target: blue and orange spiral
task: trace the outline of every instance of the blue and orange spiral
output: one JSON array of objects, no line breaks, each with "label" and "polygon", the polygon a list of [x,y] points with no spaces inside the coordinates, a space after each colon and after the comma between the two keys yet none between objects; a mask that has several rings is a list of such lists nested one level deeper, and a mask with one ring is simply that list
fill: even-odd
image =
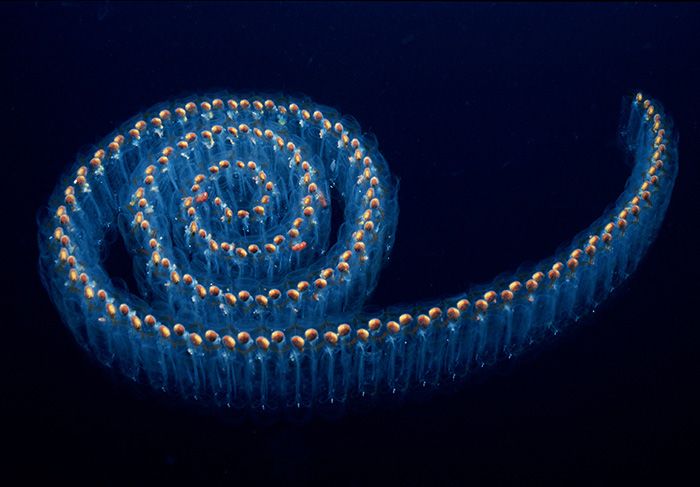
[{"label": "blue and orange spiral", "polygon": [[[363,313],[363,303],[376,284],[382,264],[391,252],[398,218],[398,185],[372,136],[364,135],[356,121],[307,100],[219,95],[153,107],[117,130],[77,164],[50,200],[48,215],[40,221],[40,266],[44,283],[63,318],[80,342],[102,362],[134,378],[187,397],[229,407],[279,409],[345,401],[350,398],[396,393],[460,378],[483,366],[511,356],[590,311],[634,270],[664,218],[678,166],[670,122],[658,105],[638,94],[632,101],[625,137],[633,156],[633,172],[615,206],[574,239],[565,251],[531,268],[522,268],[514,275],[445,299],[370,315]],[[104,267],[106,234],[116,228],[131,255],[139,293],[132,293],[116,283]],[[343,218],[339,225],[333,219],[332,205]]]}]

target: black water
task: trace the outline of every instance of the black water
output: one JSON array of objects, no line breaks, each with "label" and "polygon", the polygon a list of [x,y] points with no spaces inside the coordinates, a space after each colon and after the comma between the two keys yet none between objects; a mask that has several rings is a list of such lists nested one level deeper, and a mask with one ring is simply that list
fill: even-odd
[{"label": "black water", "polygon": [[[697,207],[700,142],[700,4],[507,5],[349,4],[133,4],[65,3],[0,5],[4,92],[2,157],[6,176],[5,223],[3,280],[10,285],[3,327],[5,366],[2,402],[11,409],[3,415],[4,473],[28,483],[36,474],[98,485],[124,479],[130,485],[146,479],[265,485],[470,484],[537,483],[548,480],[563,484],[677,484],[682,477],[698,478],[692,467],[698,451],[698,408]],[[163,100],[214,89],[300,93],[352,115],[377,136],[382,151],[401,182],[401,214],[394,251],[370,305],[379,306],[447,295],[549,254],[596,218],[621,190],[627,175],[618,135],[621,99],[640,89],[663,101],[680,133],[681,168],[669,213],[658,239],[637,273],[595,317],[542,350],[450,395],[298,424],[257,425],[233,422],[172,403],[113,379],[82,353],[60,321],[38,280],[35,215],[74,156],[141,109]]]}]

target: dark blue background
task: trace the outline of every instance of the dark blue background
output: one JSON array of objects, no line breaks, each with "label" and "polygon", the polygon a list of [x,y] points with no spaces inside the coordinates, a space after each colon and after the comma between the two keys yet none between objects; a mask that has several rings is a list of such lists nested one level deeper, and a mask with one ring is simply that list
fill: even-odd
[{"label": "dark blue background", "polygon": [[[3,158],[6,177],[4,244],[20,245],[6,256],[3,272],[15,318],[3,321],[5,366],[3,396],[12,408],[2,426],[13,464],[27,477],[39,473],[107,483],[123,476],[140,479],[144,473],[255,483],[358,485],[382,481],[426,484],[555,480],[602,484],[614,478],[645,483],[656,477],[668,482],[692,471],[687,455],[698,450],[698,410],[697,208],[700,131],[700,9],[698,4],[505,5],[351,4],[162,4],[62,3],[0,6],[3,58]],[[597,217],[621,190],[628,173],[618,139],[621,99],[640,89],[661,100],[676,122],[680,136],[681,169],[666,223],[638,272],[591,321],[513,365],[505,366],[450,395],[300,424],[232,424],[218,416],[186,408],[111,378],[78,349],[56,314],[36,276],[35,214],[76,154],[146,107],[177,96],[215,90],[302,93],[353,116],[378,138],[382,152],[401,181],[401,214],[395,249],[371,302],[379,306],[447,295],[547,255]]]}]

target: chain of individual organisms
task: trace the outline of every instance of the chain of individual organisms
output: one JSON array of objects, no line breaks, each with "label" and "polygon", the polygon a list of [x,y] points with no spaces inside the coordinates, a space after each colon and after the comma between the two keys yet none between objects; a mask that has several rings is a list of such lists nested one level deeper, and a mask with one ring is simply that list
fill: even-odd
[{"label": "chain of individual organisms", "polygon": [[[511,357],[591,311],[635,269],[659,228],[671,196],[677,169],[675,143],[669,121],[658,104],[637,94],[629,104],[629,122],[623,130],[634,168],[622,193],[610,209],[553,257],[487,284],[444,299],[368,315],[362,305],[376,284],[380,269],[391,251],[398,218],[398,185],[372,136],[363,135],[357,121],[305,99],[220,95],[155,106],[121,127],[76,163],[50,200],[48,213],[39,219],[40,269],[44,283],[61,315],[80,343],[100,361],[135,379],[182,396],[225,407],[279,410],[345,402],[354,398],[398,394],[462,378],[487,365]],[[139,293],[130,292],[104,269],[109,237],[117,232],[131,255]],[[333,240],[331,204],[344,216]]]}]

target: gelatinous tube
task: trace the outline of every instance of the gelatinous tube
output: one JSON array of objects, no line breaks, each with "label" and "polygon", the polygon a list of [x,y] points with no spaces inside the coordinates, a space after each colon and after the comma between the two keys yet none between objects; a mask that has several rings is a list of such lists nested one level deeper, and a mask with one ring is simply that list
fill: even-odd
[{"label": "gelatinous tube", "polygon": [[[355,121],[308,100],[201,97],[198,103],[166,104],[149,110],[117,130],[72,169],[50,201],[49,212],[39,220],[40,270],[45,286],[76,339],[102,362],[133,378],[205,403],[240,408],[286,409],[346,401],[354,397],[403,392],[466,376],[479,368],[515,354],[594,308],[636,267],[659,228],[669,202],[677,169],[676,151],[670,123],[658,105],[639,94],[631,101],[625,135],[632,157],[632,173],[620,197],[608,211],[555,256],[505,279],[438,301],[369,316],[362,312],[363,302],[375,286],[381,265],[391,250],[398,216],[397,185],[373,138],[363,135]],[[116,228],[133,258],[139,296],[113,281],[104,266],[107,234]],[[339,205],[345,219],[331,242],[331,205]]]}]

